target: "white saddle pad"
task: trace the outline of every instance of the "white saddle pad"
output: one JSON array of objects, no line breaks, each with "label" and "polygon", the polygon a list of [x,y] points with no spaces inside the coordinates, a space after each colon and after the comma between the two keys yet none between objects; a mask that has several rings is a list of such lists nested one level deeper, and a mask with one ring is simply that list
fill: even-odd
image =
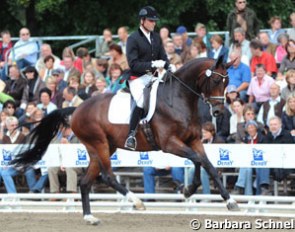
[{"label": "white saddle pad", "polygon": [[[109,107],[108,116],[109,121],[114,124],[129,124],[130,117],[131,113],[131,96],[129,93],[121,92],[123,91],[118,91],[117,93],[112,99]],[[144,120],[149,122],[151,119],[155,111],[156,106],[157,90],[160,82],[157,78],[157,80],[155,80],[152,86],[151,95],[150,93],[149,111],[147,115],[144,119],[140,120],[142,121]]]}]

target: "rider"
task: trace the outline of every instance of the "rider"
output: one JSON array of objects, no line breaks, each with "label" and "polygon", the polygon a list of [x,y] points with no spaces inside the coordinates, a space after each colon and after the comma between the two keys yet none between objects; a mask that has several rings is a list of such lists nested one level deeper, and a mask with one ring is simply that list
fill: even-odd
[{"label": "rider", "polygon": [[143,90],[153,77],[150,73],[154,73],[159,68],[164,68],[166,69],[170,66],[163,46],[159,34],[154,32],[156,22],[159,18],[156,10],[151,6],[145,6],[139,11],[140,25],[139,29],[133,33],[128,37],[126,50],[127,58],[131,73],[129,80],[129,87],[132,95],[136,103],[136,106],[133,111],[130,121],[130,125],[128,137],[125,143],[125,147],[131,150],[135,150],[137,144],[135,136],[137,126],[143,114]]}]

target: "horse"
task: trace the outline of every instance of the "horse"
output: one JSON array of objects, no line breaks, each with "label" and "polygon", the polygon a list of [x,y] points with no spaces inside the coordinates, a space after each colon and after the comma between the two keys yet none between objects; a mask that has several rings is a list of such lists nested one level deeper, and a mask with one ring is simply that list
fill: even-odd
[{"label": "horse", "polygon": [[[187,63],[174,73],[170,73],[169,78],[158,87],[156,109],[151,121],[149,122],[157,147],[164,152],[173,154],[191,160],[195,167],[195,176],[192,184],[185,188],[184,193],[185,197],[189,197],[196,192],[201,183],[200,178],[200,164],[213,179],[227,205],[228,210],[240,210],[235,200],[231,198],[228,192],[223,185],[216,170],[208,158],[201,141],[201,127],[197,110],[197,104],[199,97],[210,105],[212,113],[216,115],[221,114],[224,106],[224,90],[228,83],[227,69],[233,62],[224,64],[221,57],[217,60],[206,58],[195,59]],[[67,118],[71,115],[70,125],[74,133],[85,146],[90,158],[90,162],[86,173],[80,182],[81,195],[84,220],[92,225],[101,222],[91,214],[89,199],[90,188],[95,179],[101,174],[103,181],[133,202],[135,208],[141,210],[145,209],[144,205],[141,200],[117,181],[111,167],[110,156],[119,148],[124,149],[124,143],[128,133],[128,125],[118,124],[113,124],[108,121],[108,110],[113,94],[102,94],[97,96],[89,98],[76,108],[72,107],[56,110],[44,117],[36,127],[30,133],[30,139],[24,150],[19,151],[12,164],[25,166],[34,164],[41,159],[50,143],[61,127],[68,123]],[[136,137],[138,142],[137,151],[151,151],[155,148],[148,142],[141,126],[139,126]]]}]

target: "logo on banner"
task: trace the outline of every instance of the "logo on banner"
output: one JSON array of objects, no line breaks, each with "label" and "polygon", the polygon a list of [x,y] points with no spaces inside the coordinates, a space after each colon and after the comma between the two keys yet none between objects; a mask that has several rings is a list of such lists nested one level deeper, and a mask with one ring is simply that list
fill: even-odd
[{"label": "logo on banner", "polygon": [[5,166],[9,165],[9,164],[12,159],[12,152],[4,149],[2,151],[2,156],[3,160],[1,162],[1,166]]},{"label": "logo on banner", "polygon": [[79,166],[88,166],[89,162],[87,159],[87,154],[86,150],[80,149],[78,147],[77,152],[78,161],[77,159],[76,161],[76,165]]},{"label": "logo on banner", "polygon": [[150,158],[148,152],[140,152],[139,154],[140,158],[137,163],[138,165],[145,166],[149,166],[153,164],[153,160],[151,159]]},{"label": "logo on banner", "polygon": [[253,160],[251,161],[251,165],[254,166],[265,166],[267,165],[267,161],[265,161],[263,155],[264,151],[262,150],[258,150],[260,149],[253,148],[252,150]]},{"label": "logo on banner", "polygon": [[225,149],[219,148],[219,160],[217,161],[217,165],[220,166],[232,166],[233,162],[234,161],[230,160],[230,151],[227,149]]},{"label": "logo on banner", "polygon": [[110,161],[111,159],[111,166],[119,166],[121,164],[121,160],[119,160],[117,153],[115,153],[111,156]]}]

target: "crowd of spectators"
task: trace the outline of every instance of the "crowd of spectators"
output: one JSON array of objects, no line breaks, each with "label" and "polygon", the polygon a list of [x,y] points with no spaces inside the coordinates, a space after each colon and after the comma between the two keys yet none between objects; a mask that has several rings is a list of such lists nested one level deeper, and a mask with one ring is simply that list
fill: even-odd
[{"label": "crowd of spectators", "polygon": [[[196,37],[190,39],[185,26],[179,26],[171,38],[168,26],[160,28],[160,36],[170,62],[177,69],[190,60],[206,57],[217,59],[222,55],[224,62],[233,62],[228,70],[229,78],[229,84],[225,93],[226,97],[225,110],[223,114],[216,117],[210,115],[208,107],[202,103],[197,107],[201,108],[200,120],[203,125],[203,143],[295,143],[295,13],[290,14],[290,23],[292,28],[286,31],[282,27],[282,19],[276,15],[269,20],[270,27],[268,31],[259,32],[259,21],[254,11],[249,8],[245,0],[235,0],[235,8],[228,14],[227,27],[231,38],[229,47],[225,46],[223,37],[217,34],[211,35],[206,29],[206,25],[198,22],[195,28]],[[123,73],[129,68],[125,53],[129,27],[123,26],[118,28],[119,42],[113,39],[111,30],[107,28],[103,31],[103,40],[100,46],[99,57],[91,57],[86,47],[77,48],[76,53],[69,47],[65,47],[60,57],[53,53],[50,44],[42,44],[39,53],[37,44],[30,38],[30,29],[21,27],[19,34],[20,38],[14,45],[11,41],[10,32],[6,30],[1,32],[0,53],[0,143],[5,144],[20,143],[35,125],[23,126],[15,130],[11,130],[21,123],[37,121],[56,109],[72,106],[77,106],[90,97],[108,92],[115,93],[127,85],[121,81]],[[40,193],[46,184],[49,174],[50,192],[60,192],[57,174],[62,171],[73,177],[67,180],[69,192],[76,192],[77,176],[83,170],[69,169],[59,166],[40,172],[37,181],[35,173],[37,167],[32,167],[25,170],[16,170],[11,167],[0,167],[0,185],[2,176],[7,192],[16,192],[13,182],[12,176],[24,173],[27,179],[30,191]],[[271,170],[240,168],[238,180],[235,185],[235,191],[239,193],[253,194],[253,186],[257,194],[267,194],[271,192],[269,181]],[[145,192],[154,192],[154,176],[172,173],[173,178],[179,185],[183,184],[183,170],[167,167],[163,169],[152,167],[144,169]],[[77,142],[69,127],[65,129],[59,135],[55,142],[64,143],[70,143]],[[209,178],[205,170],[201,169],[202,181],[204,185],[204,193],[210,193]],[[253,185],[253,171],[257,174]]]}]

